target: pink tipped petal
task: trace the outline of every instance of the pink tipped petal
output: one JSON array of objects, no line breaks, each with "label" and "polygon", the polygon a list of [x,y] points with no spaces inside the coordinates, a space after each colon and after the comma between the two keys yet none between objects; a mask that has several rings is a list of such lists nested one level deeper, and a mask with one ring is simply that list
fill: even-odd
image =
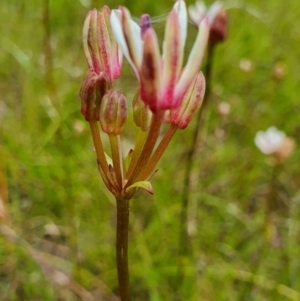
[{"label": "pink tipped petal", "polygon": [[195,42],[192,49],[185,68],[182,73],[178,83],[175,89],[175,95],[180,98],[184,95],[186,91],[198,70],[202,62],[204,55],[208,39],[209,33],[209,29],[207,20],[206,18],[202,20],[199,26],[198,34]]},{"label": "pink tipped petal", "polygon": [[178,16],[175,10],[172,10],[167,20],[165,32],[164,57],[163,73],[162,78],[163,96],[162,103],[158,104],[163,108],[171,108],[173,100],[173,94],[176,82],[178,81],[179,73],[181,69],[183,56],[183,50],[181,46],[181,40],[180,38],[181,34]]},{"label": "pink tipped petal", "polygon": [[136,23],[131,20],[131,17],[129,11],[125,8],[123,6],[122,11],[122,26],[124,37],[128,47],[128,52],[131,59],[137,70],[139,70],[141,66],[142,60],[142,49],[143,43],[141,37],[141,32],[140,28]]},{"label": "pink tipped petal", "polygon": [[187,11],[185,2],[181,0],[180,0],[175,3],[174,8],[178,16],[179,23],[180,27],[181,35],[181,44],[182,48],[184,47],[186,39],[187,33]]},{"label": "pink tipped petal", "polygon": [[144,45],[143,58],[140,75],[141,85],[141,99],[149,106],[152,111],[157,111],[157,101],[159,96],[160,90],[161,81],[160,68],[160,56],[159,47],[156,35],[152,28],[148,28],[144,34]]},{"label": "pink tipped petal", "polygon": [[100,56],[101,67],[101,71],[105,73],[110,81],[114,80],[113,79],[110,60],[111,58],[111,45],[109,37],[109,33],[106,26],[104,16],[102,13],[98,13],[98,45]]},{"label": "pink tipped petal", "polygon": [[121,51],[118,48],[117,42],[116,41],[113,35],[112,29],[110,23],[110,17],[111,13],[110,9],[106,6],[104,6],[102,12],[105,22],[109,38],[110,44],[110,55],[111,73],[113,78],[118,78],[121,74],[122,59],[123,55]]},{"label": "pink tipped petal", "polygon": [[99,32],[98,23],[98,13],[96,9],[95,8],[92,12],[91,16],[90,25],[90,29],[88,41],[89,47],[92,54],[93,67],[95,71],[95,72],[99,74],[102,70],[101,61],[101,55],[98,46],[98,30]]},{"label": "pink tipped petal", "polygon": [[85,56],[86,57],[89,68],[91,68],[93,67],[93,63],[89,48],[88,42],[88,38],[90,29],[90,22],[92,11],[90,11],[87,16],[84,22],[83,31],[83,48]]}]

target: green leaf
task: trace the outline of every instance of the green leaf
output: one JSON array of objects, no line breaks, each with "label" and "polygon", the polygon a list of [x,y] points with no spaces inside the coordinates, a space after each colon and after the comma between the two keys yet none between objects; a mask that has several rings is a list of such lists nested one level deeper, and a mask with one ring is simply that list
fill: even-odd
[{"label": "green leaf", "polygon": [[127,189],[134,188],[140,188],[144,189],[151,194],[155,193],[154,192],[151,184],[149,181],[140,181],[136,182],[127,188]]}]

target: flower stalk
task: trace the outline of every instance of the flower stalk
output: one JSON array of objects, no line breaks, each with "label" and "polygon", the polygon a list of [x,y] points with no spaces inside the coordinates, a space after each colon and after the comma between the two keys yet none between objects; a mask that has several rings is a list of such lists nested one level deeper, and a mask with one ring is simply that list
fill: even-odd
[{"label": "flower stalk", "polygon": [[167,131],[153,154],[146,165],[137,178],[137,181],[142,181],[148,179],[151,174],[154,170],[156,166],[172,139],[176,132],[178,128],[176,125],[170,125]]},{"label": "flower stalk", "polygon": [[89,123],[92,136],[93,142],[95,149],[97,157],[98,163],[103,171],[105,179],[108,171],[108,165],[106,160],[102,142],[99,130],[99,126],[97,122],[95,121],[90,121]]},{"label": "flower stalk", "polygon": [[163,116],[164,112],[161,111],[156,114],[153,115],[152,123],[150,127],[148,135],[145,143],[138,160],[129,179],[127,181],[125,188],[130,186],[137,178],[139,174],[143,169],[147,163],[150,157],[156,143],[160,131],[161,125],[163,121]]},{"label": "flower stalk", "polygon": [[[151,25],[151,19],[149,15],[142,15],[140,26],[131,19],[129,11],[124,7],[112,11],[105,5],[100,13],[95,9],[89,12],[85,20],[83,28],[83,47],[89,69],[86,74],[80,90],[81,106],[81,111],[85,119],[89,124],[96,153],[99,171],[106,186],[116,199],[117,218],[116,233],[116,258],[119,286],[120,301],[130,301],[129,281],[128,248],[129,204],[136,191],[141,188],[153,195],[153,188],[148,179],[158,163],[177,130],[186,128],[202,102],[205,88],[205,80],[199,69],[201,65],[208,39],[208,23],[206,19],[199,23],[197,37],[185,67],[182,67],[187,26],[187,12],[184,0],[177,0],[167,19],[163,51],[162,55],[156,34]],[[139,128],[134,147],[129,152],[127,157],[123,160],[121,138],[128,115],[127,108],[127,100],[123,93],[114,89],[114,82],[121,74],[122,55],[127,58],[137,76],[139,83],[138,91],[133,100],[133,114],[135,125]],[[161,129],[165,123],[171,124],[158,144]],[[103,145],[100,132],[108,135],[109,141],[109,146]]]},{"label": "flower stalk", "polygon": [[129,205],[130,201],[125,198],[120,198],[116,197],[117,215],[116,240],[116,257],[118,274],[119,290],[120,297],[122,301],[130,301],[129,279],[128,256],[128,234],[129,228],[128,230],[129,224]]}]

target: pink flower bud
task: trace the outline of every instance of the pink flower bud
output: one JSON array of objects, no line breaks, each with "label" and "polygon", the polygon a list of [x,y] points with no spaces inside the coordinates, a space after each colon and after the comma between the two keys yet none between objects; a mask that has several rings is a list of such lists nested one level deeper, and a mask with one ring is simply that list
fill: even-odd
[{"label": "pink flower bud", "polygon": [[92,69],[95,73],[99,74],[103,73],[106,79],[111,82],[120,76],[122,60],[122,55],[113,36],[110,21],[111,10],[105,5],[100,13],[95,9],[89,12],[85,20],[83,28],[83,46],[85,55],[90,69]]},{"label": "pink flower bud", "polygon": [[204,95],[205,89],[205,79],[201,71],[196,75],[183,99],[183,100],[180,106],[174,109],[170,110],[168,114],[165,115],[164,122],[170,123],[174,125],[181,129],[185,129],[190,122],[197,109],[201,106]]},{"label": "pink flower bud", "polygon": [[127,119],[127,102],[125,97],[120,91],[110,90],[103,96],[100,107],[100,112],[99,116],[101,125],[103,132],[110,134],[119,135],[122,131],[124,125]]},{"label": "pink flower bud", "polygon": [[148,105],[147,105],[141,100],[139,91],[137,92],[134,98],[132,103],[133,107],[133,116],[135,124],[139,127],[144,131],[147,131],[151,123],[152,115],[152,113]]},{"label": "pink flower bud", "polygon": [[106,93],[107,89],[107,83],[106,79],[103,74],[97,75],[93,70],[89,70],[86,74],[84,79],[80,90],[79,95],[81,99],[81,112],[84,116],[87,121],[99,120],[98,112],[102,97]]}]

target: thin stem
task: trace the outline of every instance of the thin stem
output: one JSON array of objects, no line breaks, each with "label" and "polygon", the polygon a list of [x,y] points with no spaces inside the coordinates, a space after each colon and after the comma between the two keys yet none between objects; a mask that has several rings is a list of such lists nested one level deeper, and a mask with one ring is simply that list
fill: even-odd
[{"label": "thin stem", "polygon": [[128,237],[129,215],[129,200],[121,198],[116,198],[117,208],[117,218],[116,241],[116,256],[118,276],[119,288],[119,292],[121,301],[130,301],[129,280],[128,257]]},{"label": "thin stem", "polygon": [[145,143],[142,151],[135,167],[130,178],[129,178],[125,188],[128,187],[134,182],[141,171],[145,166],[147,163],[152,152],[158,137],[163,118],[164,111],[160,111],[153,115],[153,117],[151,125],[147,139]]},{"label": "thin stem", "polygon": [[143,129],[139,128],[138,136],[137,137],[132,155],[128,170],[126,177],[127,179],[131,176],[135,166],[136,166],[137,163],[139,158],[142,151],[143,146],[145,142],[147,132],[142,130]]},{"label": "thin stem", "polygon": [[280,167],[279,165],[275,165],[273,168],[269,185],[269,189],[265,204],[265,228],[268,241],[272,239],[269,234],[270,234],[270,229],[272,226],[272,213],[274,209],[274,205],[276,200],[276,186],[277,178],[279,173]]},{"label": "thin stem", "polygon": [[196,129],[200,130],[200,125],[202,117],[203,114],[207,106],[209,97],[211,93],[212,72],[213,63],[214,51],[215,46],[213,45],[209,45],[208,47],[208,51],[206,65],[205,64],[204,74],[206,81],[206,90],[204,99],[198,114]]},{"label": "thin stem", "polygon": [[157,148],[154,152],[147,164],[140,174],[137,178],[137,181],[143,180],[142,181],[147,179],[153,171],[155,167],[161,158],[177,130],[179,128],[178,127],[174,125],[170,125],[164,136],[160,142]]},{"label": "thin stem", "polygon": [[122,189],[123,177],[123,169],[122,154],[120,137],[119,135],[109,134],[109,138],[110,140],[112,157],[113,165],[114,170],[116,174],[118,184],[119,184],[120,189]]},{"label": "thin stem", "polygon": [[193,163],[193,159],[194,159],[200,144],[201,132],[201,122],[204,110],[207,106],[209,97],[211,92],[211,78],[212,72],[213,54],[214,46],[210,45],[208,49],[207,61],[205,68],[204,73],[206,80],[206,90],[203,102],[201,107],[197,116],[197,120],[193,135],[192,144],[190,149],[187,154],[187,160],[184,178],[182,195],[182,199],[180,217],[180,229],[179,248],[179,252],[181,255],[187,253],[189,246],[187,239],[187,223],[188,215],[189,191],[191,180]]},{"label": "thin stem", "polygon": [[99,128],[97,122],[98,121],[90,121],[89,123],[94,145],[95,148],[98,161],[98,163],[102,169],[104,173],[104,176],[107,177],[108,167],[107,161],[106,160],[104,151],[100,135]]}]

